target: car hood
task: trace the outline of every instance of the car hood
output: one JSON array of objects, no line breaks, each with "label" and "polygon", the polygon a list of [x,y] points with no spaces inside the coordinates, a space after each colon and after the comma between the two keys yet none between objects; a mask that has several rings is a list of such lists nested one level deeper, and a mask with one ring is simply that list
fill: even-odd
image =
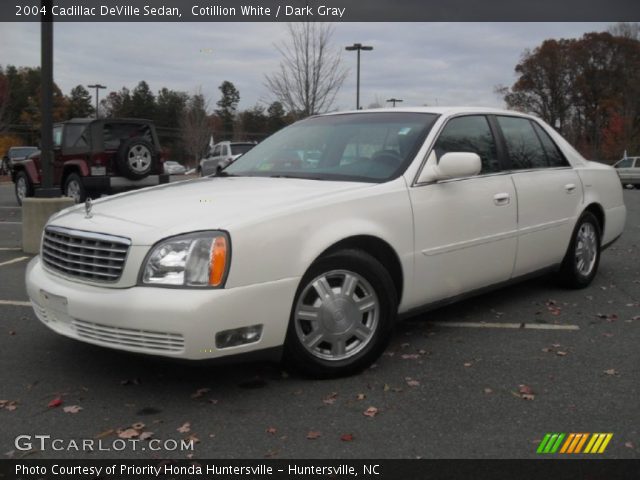
[{"label": "car hood", "polygon": [[209,177],[201,179],[179,182],[139,190],[97,200],[92,203],[90,215],[86,214],[86,204],[74,206],[61,212],[50,219],[49,224],[80,230],[97,232],[128,237],[137,245],[150,245],[162,238],[186,232],[214,229],[229,229],[235,224],[263,221],[270,217],[293,209],[297,210],[320,200],[325,201],[328,195],[370,187],[368,183],[325,181],[283,178],[248,177]]}]

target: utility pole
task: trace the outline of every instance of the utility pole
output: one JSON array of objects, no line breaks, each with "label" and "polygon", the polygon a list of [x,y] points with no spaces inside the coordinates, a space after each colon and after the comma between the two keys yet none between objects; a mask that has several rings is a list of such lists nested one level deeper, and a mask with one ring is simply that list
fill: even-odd
[{"label": "utility pole", "polygon": [[369,51],[373,50],[373,46],[366,46],[359,43],[355,43],[351,46],[344,47],[346,51],[357,51],[357,88],[356,105],[356,109],[359,110],[360,108],[360,51]]},{"label": "utility pole", "polygon": [[41,17],[41,90],[42,94],[41,107],[41,147],[40,160],[42,172],[41,177],[41,188],[36,189],[35,196],[45,198],[56,197],[60,195],[60,189],[53,187],[53,103],[53,18],[51,14],[52,0],[41,0],[41,5],[48,14]]},{"label": "utility pole", "polygon": [[95,95],[96,99],[95,100],[96,104],[95,111],[96,119],[99,118],[98,105],[99,107],[99,90],[102,89],[106,89],[107,87],[103,85],[97,83],[93,85],[88,85],[87,84],[88,88],[92,88],[95,89]]},{"label": "utility pole", "polygon": [[404,102],[403,101],[402,99],[390,98],[391,99],[387,99],[386,102],[392,102],[393,104],[393,106],[395,109],[396,103]]}]

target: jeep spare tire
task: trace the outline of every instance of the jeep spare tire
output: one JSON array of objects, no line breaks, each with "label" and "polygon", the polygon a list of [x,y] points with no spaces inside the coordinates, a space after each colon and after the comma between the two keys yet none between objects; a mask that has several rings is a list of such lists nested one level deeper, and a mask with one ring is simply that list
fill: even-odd
[{"label": "jeep spare tire", "polygon": [[132,180],[138,180],[146,177],[151,173],[155,160],[156,155],[152,144],[143,138],[139,137],[134,137],[123,142],[119,147],[116,158],[119,169],[121,174]]}]

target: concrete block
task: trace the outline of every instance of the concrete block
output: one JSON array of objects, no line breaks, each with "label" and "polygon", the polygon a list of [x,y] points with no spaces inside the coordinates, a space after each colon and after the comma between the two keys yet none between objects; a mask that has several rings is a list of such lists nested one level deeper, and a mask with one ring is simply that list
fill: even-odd
[{"label": "concrete block", "polygon": [[68,197],[46,198],[35,198],[32,197],[23,199],[22,208],[22,248],[25,253],[34,254],[39,253],[40,243],[42,234],[44,227],[50,216],[57,212],[74,204],[72,199]]}]

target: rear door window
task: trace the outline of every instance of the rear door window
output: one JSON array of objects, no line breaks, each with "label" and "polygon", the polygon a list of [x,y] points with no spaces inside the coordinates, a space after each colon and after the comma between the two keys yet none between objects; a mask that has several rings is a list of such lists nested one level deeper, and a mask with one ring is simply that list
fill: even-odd
[{"label": "rear door window", "polygon": [[502,116],[497,116],[497,121],[502,131],[505,141],[510,161],[513,169],[533,169],[550,167],[545,150],[530,121],[525,118]]}]

